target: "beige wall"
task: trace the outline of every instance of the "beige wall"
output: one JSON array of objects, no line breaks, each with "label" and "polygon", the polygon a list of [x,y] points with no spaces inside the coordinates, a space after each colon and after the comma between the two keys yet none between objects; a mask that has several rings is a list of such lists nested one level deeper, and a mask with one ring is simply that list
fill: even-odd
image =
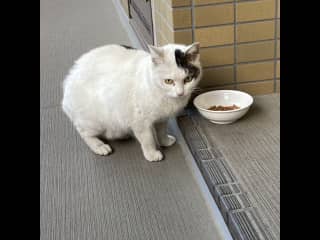
[{"label": "beige wall", "polygon": [[238,0],[235,2],[232,0],[193,0],[194,7],[191,0],[152,0],[154,8],[153,20],[154,20],[156,39],[156,45],[160,46],[171,42],[189,44],[195,41],[199,41],[201,45],[201,61],[204,68],[204,75],[200,85],[203,89],[237,89],[245,91],[255,95],[272,93],[273,92],[280,92],[280,0]]},{"label": "beige wall", "polygon": [[[194,7],[191,0],[153,0],[158,3],[162,16],[170,15],[170,18],[164,18],[164,20],[169,19],[170,28],[163,31],[163,27],[159,23],[157,31],[163,36],[158,42],[159,46],[172,41],[172,37],[174,42],[188,44],[194,41],[199,41],[201,45],[201,59],[204,69],[204,75],[200,85],[203,89],[239,89],[250,93],[254,95],[265,94],[276,92],[280,92],[280,0],[232,1],[234,0],[194,0]],[[167,13],[162,12],[165,8]],[[167,7],[160,7],[165,4]],[[167,8],[168,4],[172,8]]]}]

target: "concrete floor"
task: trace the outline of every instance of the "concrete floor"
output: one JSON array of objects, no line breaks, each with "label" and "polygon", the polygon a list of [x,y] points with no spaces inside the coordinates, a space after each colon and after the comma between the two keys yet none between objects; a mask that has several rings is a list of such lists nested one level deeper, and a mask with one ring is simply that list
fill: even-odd
[{"label": "concrete floor", "polygon": [[204,199],[185,161],[178,144],[164,151],[166,160],[158,163],[149,163],[144,159],[138,143],[133,139],[111,143],[116,152],[106,158],[94,155],[80,138],[60,108],[62,93],[61,83],[72,63],[83,53],[95,47],[109,43],[130,44],[127,34],[121,24],[111,0],[41,0],[40,25],[40,76],[41,80],[40,85],[40,173],[41,177],[40,196],[40,231],[42,240],[51,239],[98,239],[177,239],[190,240],[221,239],[210,215]]}]

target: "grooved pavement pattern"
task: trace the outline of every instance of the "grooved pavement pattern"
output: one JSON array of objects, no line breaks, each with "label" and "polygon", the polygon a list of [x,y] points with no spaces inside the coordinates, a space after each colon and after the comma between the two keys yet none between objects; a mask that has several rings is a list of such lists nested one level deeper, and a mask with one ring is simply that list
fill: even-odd
[{"label": "grooved pavement pattern", "polygon": [[62,94],[61,84],[64,76],[74,61],[82,54],[92,48],[109,43],[130,44],[128,37],[122,27],[112,2],[108,0],[41,0],[40,52],[40,131],[40,228],[41,240],[54,239],[75,239],[79,240],[98,239],[181,239],[185,240],[204,239],[218,239],[217,232],[201,194],[186,164],[178,144],[164,151],[167,160],[157,163],[150,163],[144,160],[139,144],[134,140],[111,142],[115,152],[108,157],[97,156],[90,152],[59,107]]}]

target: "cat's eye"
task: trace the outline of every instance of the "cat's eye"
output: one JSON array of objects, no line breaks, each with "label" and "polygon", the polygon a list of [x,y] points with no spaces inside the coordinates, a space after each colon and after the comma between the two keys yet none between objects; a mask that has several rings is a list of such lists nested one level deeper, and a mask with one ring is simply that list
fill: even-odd
[{"label": "cat's eye", "polygon": [[184,79],[184,83],[187,83],[192,81],[192,77],[190,76],[188,76]]},{"label": "cat's eye", "polygon": [[163,81],[167,84],[173,84],[175,82],[171,79],[166,79]]}]

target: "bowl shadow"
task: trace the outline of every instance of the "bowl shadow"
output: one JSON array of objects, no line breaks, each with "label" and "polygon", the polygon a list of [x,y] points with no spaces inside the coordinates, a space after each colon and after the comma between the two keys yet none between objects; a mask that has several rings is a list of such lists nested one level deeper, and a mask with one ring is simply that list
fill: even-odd
[{"label": "bowl shadow", "polygon": [[253,117],[255,117],[261,113],[262,113],[262,110],[260,106],[259,106],[254,102],[251,106],[248,111],[243,117],[238,120],[240,123],[240,121],[244,121],[249,119]]}]

